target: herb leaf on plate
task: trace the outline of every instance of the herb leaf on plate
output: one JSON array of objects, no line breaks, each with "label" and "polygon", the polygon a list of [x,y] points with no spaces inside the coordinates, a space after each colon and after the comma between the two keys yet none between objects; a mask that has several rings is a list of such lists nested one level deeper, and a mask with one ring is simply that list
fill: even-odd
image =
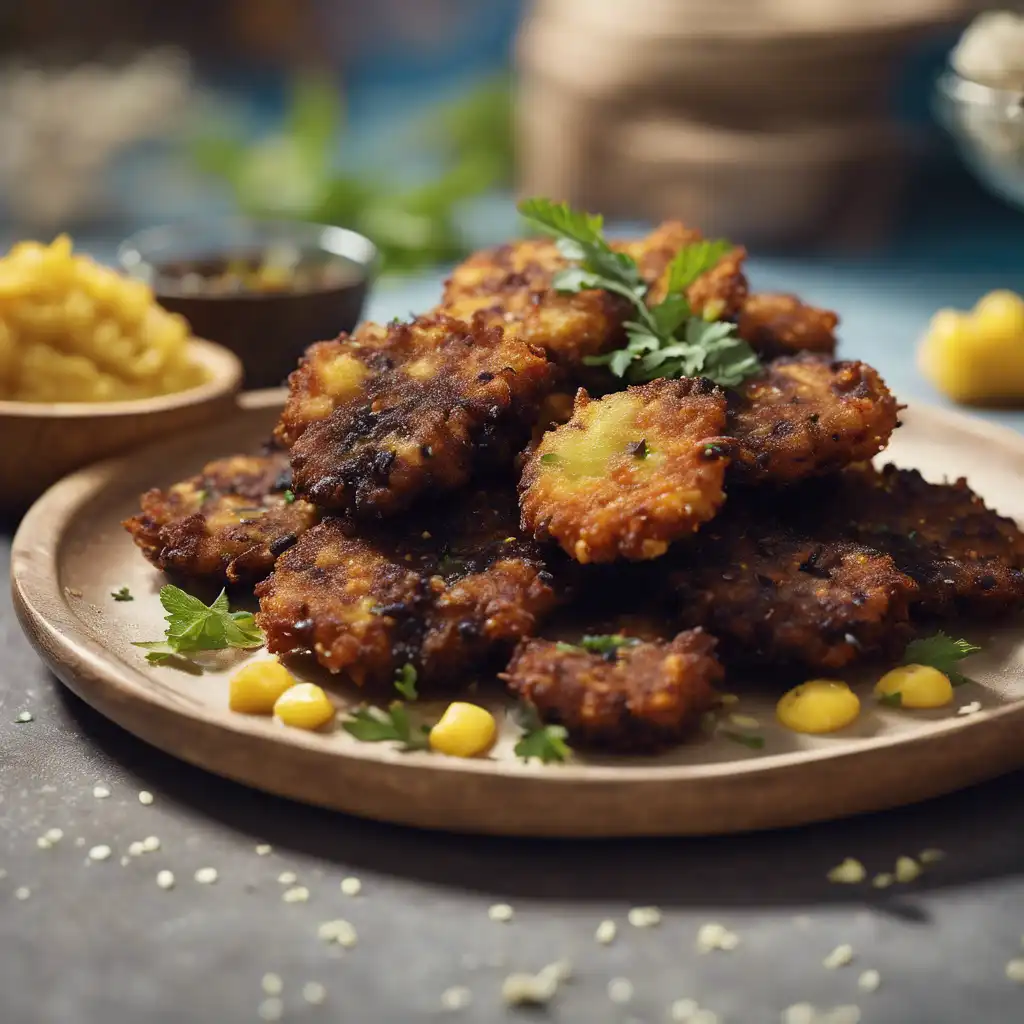
[{"label": "herb leaf on plate", "polygon": [[425,725],[414,728],[407,712],[401,702],[395,700],[387,710],[374,707],[357,708],[342,724],[343,729],[356,739],[365,742],[379,742],[392,741],[400,743],[403,751],[426,750],[429,746],[428,738],[429,730]]},{"label": "herb leaf on plate", "polygon": [[958,662],[981,650],[979,646],[972,644],[964,639],[954,639],[941,630],[932,636],[913,640],[906,647],[903,658],[903,664],[919,664],[933,667],[947,675],[954,686],[958,686],[970,681],[955,668]]},{"label": "herb leaf on plate", "polygon": [[572,756],[572,750],[566,741],[568,733],[563,726],[542,723],[534,708],[525,705],[520,708],[519,719],[523,733],[515,745],[514,754],[525,762],[535,759],[544,764],[569,761]]}]

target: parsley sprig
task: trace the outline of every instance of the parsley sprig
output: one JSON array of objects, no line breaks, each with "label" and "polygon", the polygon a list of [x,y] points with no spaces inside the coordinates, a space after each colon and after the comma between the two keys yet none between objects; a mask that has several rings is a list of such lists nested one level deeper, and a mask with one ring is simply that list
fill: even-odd
[{"label": "parsley sprig", "polygon": [[418,679],[418,673],[414,665],[406,663],[396,671],[394,683],[396,690],[407,700],[415,700],[419,697],[416,686]]},{"label": "parsley sprig", "polygon": [[634,646],[640,643],[639,638],[618,634],[606,634],[602,635],[584,635],[578,644],[573,644],[562,642],[556,644],[557,649],[566,653],[581,651],[608,656],[614,654],[621,648]]},{"label": "parsley sprig", "polygon": [[402,702],[396,700],[386,709],[369,706],[356,709],[341,725],[350,735],[363,742],[374,742],[393,741],[399,743],[402,751],[426,750],[429,746],[429,727],[425,725],[414,726]]},{"label": "parsley sprig", "polygon": [[539,229],[556,237],[561,255],[576,264],[557,273],[552,282],[557,291],[571,293],[598,288],[620,296],[630,303],[634,317],[626,322],[627,344],[620,350],[584,359],[588,365],[607,365],[612,374],[634,384],[665,377],[704,376],[725,387],[734,387],[760,370],[761,364],[750,346],[737,335],[735,325],[717,321],[708,309],[705,316],[695,314],[684,291],[703,274],[714,267],[730,247],[728,242],[704,240],[682,248],[669,265],[666,298],[651,307],[644,301],[649,290],[633,257],[612,249],[603,235],[603,219],[542,197],[521,201],[519,213]]},{"label": "parsley sprig", "polygon": [[130,602],[134,600],[134,598],[130,591],[129,587],[125,585],[120,587],[118,590],[111,592],[111,596],[115,602]]},{"label": "parsley sprig", "polygon": [[256,649],[264,644],[264,635],[256,624],[252,613],[244,611],[232,612],[224,589],[209,606],[176,586],[168,584],[162,587],[159,597],[166,614],[166,637],[163,641],[139,642],[132,644],[147,651],[146,660],[154,664],[160,664],[172,658],[200,651],[222,650],[227,648]]},{"label": "parsley sprig", "polygon": [[982,649],[963,639],[953,639],[944,632],[940,631],[930,637],[921,638],[911,641],[906,647],[903,658],[903,664],[918,664],[932,666],[947,675],[954,687],[971,681],[954,667],[958,662]]},{"label": "parsley sprig", "polygon": [[568,761],[572,756],[572,750],[566,741],[567,731],[563,726],[542,723],[534,707],[523,705],[519,711],[519,722],[523,731],[514,748],[515,755],[526,762],[534,758],[544,764]]}]

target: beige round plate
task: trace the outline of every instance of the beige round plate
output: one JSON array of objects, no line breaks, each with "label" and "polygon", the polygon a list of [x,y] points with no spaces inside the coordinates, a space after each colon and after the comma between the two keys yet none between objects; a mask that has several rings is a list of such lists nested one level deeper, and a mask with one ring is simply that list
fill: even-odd
[{"label": "beige round plate", "polygon": [[[272,427],[282,395],[274,392],[245,396],[239,415],[215,427],[83,471],[53,487],[28,514],[14,540],[13,591],[23,627],[51,668],[78,696],[140,738],[199,766],[273,793],[374,818],[431,828],[503,834],[582,836],[719,833],[792,825],[909,803],[971,784],[1024,765],[1024,629],[1019,625],[964,625],[965,634],[986,648],[968,664],[974,682],[958,689],[953,707],[929,713],[878,708],[864,690],[864,713],[856,726],[830,737],[801,737],[774,725],[771,696],[731,684],[744,695],[730,711],[758,719],[759,727],[725,722],[731,732],[755,732],[765,738],[763,750],[751,750],[724,737],[706,738],[658,758],[582,758],[568,765],[521,764],[512,753],[515,729],[509,720],[492,758],[469,761],[357,742],[340,729],[322,735],[289,730],[269,720],[233,714],[226,708],[227,677],[246,656],[236,652],[214,655],[209,670],[200,675],[148,665],[130,641],[159,638],[163,627],[157,593],[164,579],[144,562],[117,523],[135,510],[138,492],[191,475],[208,459],[256,448]],[[899,465],[919,467],[931,479],[962,474],[999,510],[1024,520],[1024,437],[957,415],[923,407],[911,410],[889,454]],[[110,592],[129,585],[135,601],[114,603]],[[976,714],[958,714],[959,708],[978,702]],[[319,678],[315,669],[298,670],[302,677]],[[354,699],[335,686],[340,703]]]}]

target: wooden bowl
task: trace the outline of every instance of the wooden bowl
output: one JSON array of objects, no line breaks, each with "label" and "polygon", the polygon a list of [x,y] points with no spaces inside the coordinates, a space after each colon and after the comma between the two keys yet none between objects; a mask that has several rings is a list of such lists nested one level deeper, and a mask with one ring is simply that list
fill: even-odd
[{"label": "wooden bowl", "polygon": [[93,462],[158,439],[165,438],[233,412],[243,375],[239,359],[224,347],[195,338],[189,343],[191,357],[208,371],[209,380],[199,386],[175,393],[144,399],[99,403],[80,402],[59,403],[0,401],[0,513],[15,516],[25,511],[47,488],[65,476]]}]

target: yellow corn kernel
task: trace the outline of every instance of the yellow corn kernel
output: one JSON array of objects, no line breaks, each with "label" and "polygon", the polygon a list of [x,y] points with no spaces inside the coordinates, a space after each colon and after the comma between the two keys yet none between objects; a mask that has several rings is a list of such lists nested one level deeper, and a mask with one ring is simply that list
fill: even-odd
[{"label": "yellow corn kernel", "polygon": [[314,730],[328,723],[335,716],[335,708],[322,688],[312,683],[300,683],[292,686],[278,697],[273,707],[274,714],[283,724],[300,729]]},{"label": "yellow corn kernel", "polygon": [[916,664],[900,666],[881,676],[874,689],[875,696],[880,699],[889,698],[900,707],[921,709],[942,707],[950,703],[954,695],[951,681],[946,675],[934,667]]},{"label": "yellow corn kernel", "polygon": [[496,734],[496,723],[494,718],[486,709],[474,704],[463,702],[452,702],[430,732],[429,739],[431,748],[441,753],[459,757],[473,757],[485,752],[493,744]]},{"label": "yellow corn kernel", "polygon": [[229,696],[229,707],[234,711],[247,714],[269,715],[273,713],[276,701],[288,690],[295,685],[295,679],[281,663],[275,660],[266,659],[247,664],[236,672],[230,681]]},{"label": "yellow corn kernel", "polygon": [[780,723],[796,732],[816,734],[834,732],[856,721],[860,710],[860,701],[844,681],[816,679],[804,683],[788,691],[777,703],[776,714]]},{"label": "yellow corn kernel", "polygon": [[1020,344],[1024,336],[1024,300],[1014,292],[1005,290],[996,290],[979,299],[972,312],[972,318],[975,329],[984,332],[993,340],[1015,346]]}]

